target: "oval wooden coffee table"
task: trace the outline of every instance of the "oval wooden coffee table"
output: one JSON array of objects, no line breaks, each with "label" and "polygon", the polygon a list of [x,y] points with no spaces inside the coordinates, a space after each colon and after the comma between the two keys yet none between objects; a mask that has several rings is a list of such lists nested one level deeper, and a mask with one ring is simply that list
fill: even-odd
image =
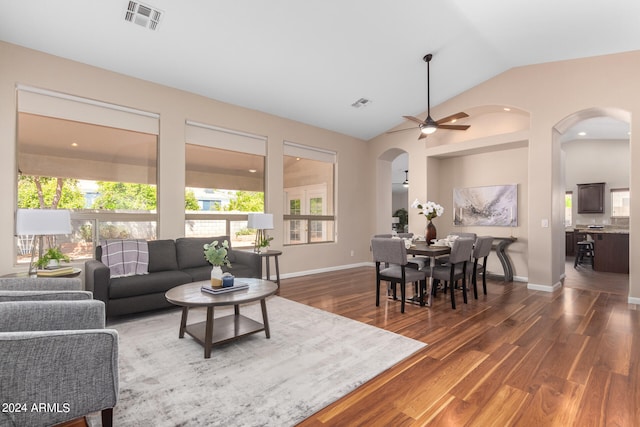
[{"label": "oval wooden coffee table", "polygon": [[[182,315],[178,338],[183,338],[185,332],[191,336],[204,347],[204,358],[210,358],[212,346],[236,339],[240,337],[265,330],[266,338],[270,338],[266,304],[266,298],[276,293],[278,288],[276,284],[267,280],[248,278],[236,278],[236,282],[244,282],[249,284],[249,288],[214,295],[201,290],[202,285],[210,285],[210,281],[200,281],[178,286],[167,291],[165,295],[167,300],[171,303],[182,307]],[[241,315],[239,305],[260,300],[263,320],[263,324]],[[188,312],[191,307],[207,307],[206,321],[187,325]],[[227,306],[234,305],[234,314],[214,319],[214,307]]]}]

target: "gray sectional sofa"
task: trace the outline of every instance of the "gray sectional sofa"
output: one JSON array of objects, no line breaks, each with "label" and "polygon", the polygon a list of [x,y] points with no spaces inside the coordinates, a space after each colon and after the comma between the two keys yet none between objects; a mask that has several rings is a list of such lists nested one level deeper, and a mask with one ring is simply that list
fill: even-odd
[{"label": "gray sectional sofa", "polygon": [[[105,302],[107,317],[141,312],[173,306],[164,297],[166,291],[176,286],[195,281],[210,279],[211,266],[204,257],[202,245],[215,241],[230,240],[228,236],[206,238],[179,238],[175,240],[162,240],[148,241],[149,259],[148,274],[111,278],[109,268],[100,261],[102,255],[101,246],[96,247],[96,260],[90,260],[85,263],[85,281],[86,289],[93,292],[95,298]],[[228,257],[232,268],[223,267],[223,271],[228,271],[236,277],[262,277],[262,264],[260,256],[252,252],[229,249]]]}]

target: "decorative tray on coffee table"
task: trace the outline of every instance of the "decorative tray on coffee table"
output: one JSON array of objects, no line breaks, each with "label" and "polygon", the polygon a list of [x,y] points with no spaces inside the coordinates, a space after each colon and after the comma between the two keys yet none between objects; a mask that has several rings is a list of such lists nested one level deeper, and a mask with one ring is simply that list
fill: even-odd
[{"label": "decorative tray on coffee table", "polygon": [[209,285],[202,286],[200,290],[213,294],[219,294],[247,289],[249,288],[249,284],[245,282],[239,280],[235,280],[234,286],[229,287],[213,288]]}]

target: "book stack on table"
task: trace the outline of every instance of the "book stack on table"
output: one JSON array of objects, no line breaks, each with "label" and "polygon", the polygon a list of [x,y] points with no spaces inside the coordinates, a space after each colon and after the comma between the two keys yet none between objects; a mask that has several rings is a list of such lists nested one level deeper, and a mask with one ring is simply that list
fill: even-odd
[{"label": "book stack on table", "polygon": [[250,288],[249,287],[249,283],[243,282],[236,280],[234,286],[218,288],[213,288],[209,285],[202,286],[201,289],[202,291],[213,294],[218,294],[236,291]]},{"label": "book stack on table", "polygon": [[62,276],[72,274],[76,272],[73,267],[69,266],[63,267],[58,267],[42,269],[37,270],[37,276],[46,277],[51,277]]}]

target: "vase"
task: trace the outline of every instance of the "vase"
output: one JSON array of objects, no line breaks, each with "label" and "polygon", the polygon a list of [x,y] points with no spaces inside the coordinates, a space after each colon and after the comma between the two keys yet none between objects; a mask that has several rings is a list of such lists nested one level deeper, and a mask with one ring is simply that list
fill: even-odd
[{"label": "vase", "polygon": [[221,288],[222,286],[222,278],[223,274],[222,270],[220,266],[213,266],[211,272],[211,284],[212,288]]},{"label": "vase", "polygon": [[437,237],[437,232],[436,228],[431,221],[429,221],[426,227],[426,233],[425,237],[426,239],[427,245],[431,245],[433,239],[434,241]]}]

